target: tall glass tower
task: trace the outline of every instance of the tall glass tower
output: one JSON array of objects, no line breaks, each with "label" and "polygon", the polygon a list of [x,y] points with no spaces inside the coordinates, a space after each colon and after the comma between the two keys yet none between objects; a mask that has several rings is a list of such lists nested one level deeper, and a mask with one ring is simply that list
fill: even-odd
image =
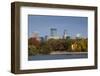
[{"label": "tall glass tower", "polygon": [[67,30],[64,30],[63,37],[65,40],[67,37]]},{"label": "tall glass tower", "polygon": [[58,29],[54,28],[49,29],[51,30],[51,36],[57,36],[57,30]]}]

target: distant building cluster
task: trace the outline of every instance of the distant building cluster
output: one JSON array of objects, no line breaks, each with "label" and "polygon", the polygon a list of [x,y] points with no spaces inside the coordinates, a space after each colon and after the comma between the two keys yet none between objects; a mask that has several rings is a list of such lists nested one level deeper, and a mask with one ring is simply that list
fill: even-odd
[{"label": "distant building cluster", "polygon": [[66,39],[67,37],[67,32],[68,31],[64,30],[63,35],[62,37],[57,34],[57,29],[55,28],[51,28],[50,31],[51,32],[50,36],[47,37],[47,41],[49,39]]},{"label": "distant building cluster", "polygon": [[[44,37],[40,37],[39,34],[40,33],[34,32],[33,32],[31,36],[32,38],[36,38],[38,41],[42,41],[50,39],[66,39],[71,37],[67,35],[67,30],[65,30],[63,31],[63,35],[61,36],[58,35],[57,30],[56,28],[51,28],[50,31],[50,35],[45,35]],[[79,34],[77,34],[76,37],[77,38],[81,37],[81,35]]]}]

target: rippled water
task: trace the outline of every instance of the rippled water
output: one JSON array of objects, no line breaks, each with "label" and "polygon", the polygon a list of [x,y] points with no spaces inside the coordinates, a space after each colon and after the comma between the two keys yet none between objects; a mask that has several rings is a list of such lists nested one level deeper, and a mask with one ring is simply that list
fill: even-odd
[{"label": "rippled water", "polygon": [[82,54],[78,53],[80,54],[62,54],[50,55],[42,55],[30,56],[28,58],[29,62],[31,60],[49,60],[62,59],[75,59],[84,58],[88,58],[88,54],[86,53],[80,53]]}]

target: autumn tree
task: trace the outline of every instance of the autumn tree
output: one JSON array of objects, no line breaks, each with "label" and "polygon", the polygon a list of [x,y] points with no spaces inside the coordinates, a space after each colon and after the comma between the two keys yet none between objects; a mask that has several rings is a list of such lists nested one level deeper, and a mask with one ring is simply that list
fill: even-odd
[{"label": "autumn tree", "polygon": [[40,42],[41,41],[37,40],[37,38],[29,38],[28,41],[28,45],[33,45],[38,48],[40,46]]}]

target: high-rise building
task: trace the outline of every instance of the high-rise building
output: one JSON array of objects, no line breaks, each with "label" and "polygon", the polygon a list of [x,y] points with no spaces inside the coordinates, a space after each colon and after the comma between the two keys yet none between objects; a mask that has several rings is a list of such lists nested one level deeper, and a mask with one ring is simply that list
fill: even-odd
[{"label": "high-rise building", "polygon": [[47,37],[47,41],[49,39],[60,39],[60,38],[57,34],[57,29],[55,28],[51,28],[50,31],[50,36]]},{"label": "high-rise building", "polygon": [[78,33],[77,35],[76,33],[76,38],[78,38],[78,39],[82,38],[80,33]]},{"label": "high-rise building", "polygon": [[48,35],[45,35],[45,41],[49,40],[48,39]]},{"label": "high-rise building", "polygon": [[40,40],[39,33],[37,32],[33,32],[31,37],[34,38],[36,38],[39,42]]},{"label": "high-rise building", "polygon": [[63,35],[63,39],[66,39],[67,37],[67,32],[68,31],[64,30]]},{"label": "high-rise building", "polygon": [[40,36],[39,35],[37,32],[33,32],[31,36],[36,38]]},{"label": "high-rise building", "polygon": [[56,28],[52,28],[50,29],[51,33],[51,36],[57,36],[57,29]]}]

